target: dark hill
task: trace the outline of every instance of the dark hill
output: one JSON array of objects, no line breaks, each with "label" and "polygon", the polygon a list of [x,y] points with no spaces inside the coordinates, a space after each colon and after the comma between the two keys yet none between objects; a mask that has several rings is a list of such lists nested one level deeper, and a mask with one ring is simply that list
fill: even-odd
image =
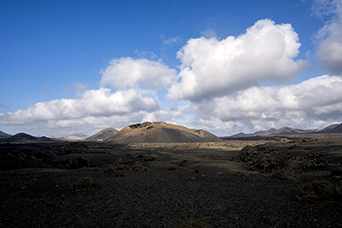
[{"label": "dark hill", "polygon": [[0,131],[0,139],[5,138],[6,138],[13,136],[4,132]]},{"label": "dark hill", "polygon": [[183,142],[217,142],[222,140],[214,135],[208,132],[203,130],[199,130],[189,129],[185,127],[177,125],[169,124],[162,122],[144,122],[146,123],[130,125],[124,128],[113,136],[106,140],[106,142],[115,143],[160,143]]},{"label": "dark hill", "polygon": [[331,125],[325,128],[320,131],[316,132],[319,133],[342,133],[342,124],[333,124],[335,125]]},{"label": "dark hill", "polygon": [[7,138],[1,139],[0,138],[0,142],[20,142],[24,143],[29,142],[52,142],[55,140],[45,137],[36,137],[29,135],[25,133],[19,133],[17,134]]},{"label": "dark hill", "polygon": [[112,128],[107,128],[100,131],[89,137],[84,140],[88,141],[104,141],[111,137],[112,136],[119,131],[115,130],[117,129],[110,127]]}]

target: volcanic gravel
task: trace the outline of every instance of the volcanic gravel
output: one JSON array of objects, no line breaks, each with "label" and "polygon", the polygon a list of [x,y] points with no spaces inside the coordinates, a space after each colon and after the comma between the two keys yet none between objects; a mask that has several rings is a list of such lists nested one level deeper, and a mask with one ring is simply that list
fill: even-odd
[{"label": "volcanic gravel", "polygon": [[[265,174],[228,173],[224,174],[210,173],[195,173],[182,170],[135,172],[131,171],[117,171],[105,174],[102,169],[85,168],[74,170],[42,169],[25,169],[0,172],[1,187],[0,192],[0,227],[177,227],[186,221],[199,218],[206,227],[342,227],[342,203],[307,205],[293,200],[293,196],[305,185],[318,177],[301,177],[297,183],[292,183],[282,180],[272,180],[269,175]],[[72,190],[71,186],[82,177],[91,177],[93,181],[93,188],[77,191]]]}]

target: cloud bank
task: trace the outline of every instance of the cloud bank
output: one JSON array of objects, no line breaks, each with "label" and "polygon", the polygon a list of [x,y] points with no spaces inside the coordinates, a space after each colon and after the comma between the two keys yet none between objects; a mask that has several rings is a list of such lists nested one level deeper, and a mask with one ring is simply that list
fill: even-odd
[{"label": "cloud bank", "polygon": [[148,111],[152,112],[159,109],[159,103],[156,98],[143,96],[137,89],[131,89],[123,91],[119,91],[112,93],[110,89],[106,88],[101,88],[98,90],[89,90],[82,93],[75,99],[66,99],[54,100],[47,102],[40,102],[26,109],[0,114],[1,124],[19,125],[52,120],[64,120],[84,118],[90,116],[94,117],[118,115],[120,116],[141,111]]},{"label": "cloud bank", "polygon": [[[318,127],[322,128],[333,122],[340,122],[342,119],[342,77],[330,76],[325,75],[307,80],[295,85],[260,87],[255,86],[238,92],[233,94],[198,103],[190,103],[191,112],[201,113],[197,121],[202,120],[208,126],[220,126],[223,122],[234,128],[236,133],[240,131],[248,132],[268,129],[273,127],[278,128],[284,126],[297,126],[302,128],[311,129]],[[224,134],[224,129],[222,129],[221,134]]]}]

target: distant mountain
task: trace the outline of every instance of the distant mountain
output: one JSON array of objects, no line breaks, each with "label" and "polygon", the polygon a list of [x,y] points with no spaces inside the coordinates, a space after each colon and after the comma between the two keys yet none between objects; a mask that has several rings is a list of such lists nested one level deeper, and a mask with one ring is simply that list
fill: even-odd
[{"label": "distant mountain", "polygon": [[89,137],[84,140],[88,141],[104,141],[111,137],[112,136],[119,131],[115,130],[117,129],[110,127],[112,128],[107,128],[100,131]]},{"label": "distant mountain", "polygon": [[106,140],[106,142],[113,143],[160,143],[183,142],[217,142],[222,140],[214,135],[208,132],[203,130],[199,130],[189,129],[185,127],[177,125],[169,124],[162,122],[147,122],[140,124],[134,124],[126,127],[121,130]]},{"label": "distant mountain", "polygon": [[0,139],[5,138],[6,138],[13,136],[4,132],[0,131]]},{"label": "distant mountain", "polygon": [[254,136],[254,134],[246,134],[242,132],[237,133],[239,134],[235,134],[230,137],[243,137]]},{"label": "distant mountain", "polygon": [[25,133],[18,133],[18,134],[11,136],[7,138],[4,138],[0,139],[0,142],[20,142],[24,143],[29,142],[52,142],[55,140],[45,137],[35,137]]},{"label": "distant mountain", "polygon": [[308,130],[296,129],[288,127],[283,127],[267,135],[283,135],[300,134],[309,134],[315,132],[315,130]]},{"label": "distant mountain", "polygon": [[271,134],[276,131],[277,131],[276,129],[272,128],[271,129],[263,131],[258,131],[254,133],[246,134],[242,132],[241,132],[237,134],[231,136],[233,137],[248,137],[252,136],[267,135]]},{"label": "distant mountain", "polygon": [[284,135],[303,134],[308,134],[318,132],[318,130],[308,130],[296,129],[288,127],[283,127],[277,130],[273,128],[270,129],[265,131],[258,131],[254,133],[248,134],[241,132],[237,134],[232,136],[233,137],[242,137],[261,136],[267,136]]},{"label": "distant mountain", "polygon": [[75,133],[71,135],[70,135],[64,138],[66,138],[66,140],[83,140],[87,138],[87,135]]},{"label": "distant mountain", "polygon": [[276,130],[277,132],[277,130],[273,128],[269,128],[271,129],[263,131],[258,131],[253,134],[256,135],[266,135],[273,134]]},{"label": "distant mountain", "polygon": [[78,141],[80,141],[85,140],[87,137],[87,135],[75,133],[74,134],[66,136],[50,136],[50,138],[62,140]]},{"label": "distant mountain", "polygon": [[340,124],[334,124],[327,127],[317,132],[318,133],[342,133],[342,123]]}]

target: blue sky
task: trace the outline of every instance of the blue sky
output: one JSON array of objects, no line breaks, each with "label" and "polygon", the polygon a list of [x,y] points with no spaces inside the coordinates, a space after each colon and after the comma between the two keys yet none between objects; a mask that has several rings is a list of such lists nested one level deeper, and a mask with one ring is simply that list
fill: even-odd
[{"label": "blue sky", "polygon": [[3,0],[0,4],[0,130],[10,133],[25,132],[35,135],[68,135],[76,132],[90,135],[106,127],[121,128],[130,124],[145,121],[163,121],[207,130],[220,136],[286,126],[309,129],[324,127],[329,124],[342,122],[342,9],[341,2],[336,0],[224,1],[15,1]]}]

